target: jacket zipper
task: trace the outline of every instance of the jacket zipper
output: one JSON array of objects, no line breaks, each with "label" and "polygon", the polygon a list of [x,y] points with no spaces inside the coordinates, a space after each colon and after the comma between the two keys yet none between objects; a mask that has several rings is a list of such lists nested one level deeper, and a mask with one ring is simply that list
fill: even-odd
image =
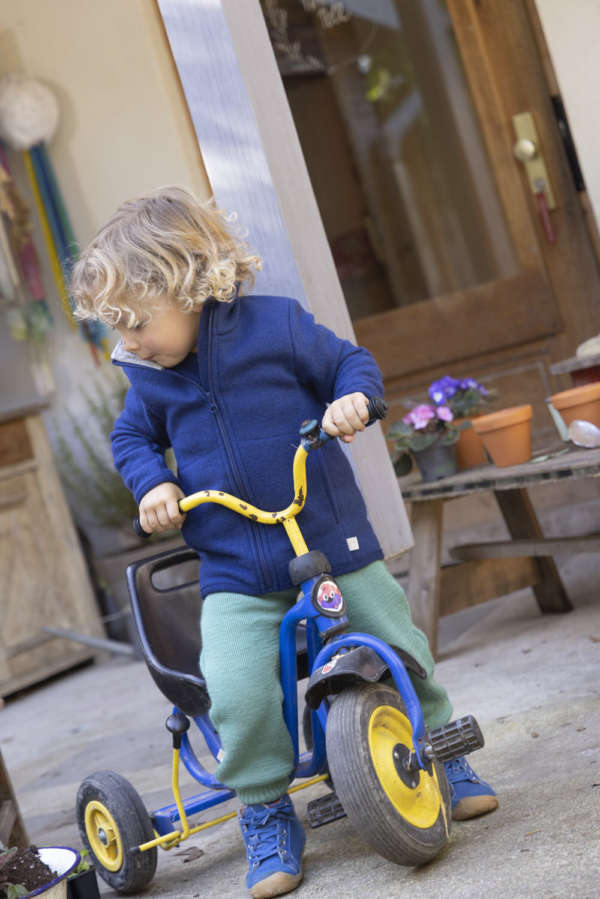
[{"label": "jacket zipper", "polygon": [[[240,471],[230,442],[226,430],[222,415],[216,400],[216,393],[213,382],[213,346],[214,308],[210,308],[209,312],[208,333],[208,375],[209,391],[208,395],[210,411],[214,414],[232,472],[237,493],[240,497],[248,499],[242,476]],[[272,586],[272,580],[267,563],[261,535],[257,533],[255,528],[251,527],[250,532],[261,570],[266,591]]]},{"label": "jacket zipper", "polygon": [[[248,496],[227,434],[220,410],[216,402],[212,376],[212,336],[214,309],[212,307],[209,311],[208,336],[208,352],[209,362],[208,369],[209,391],[205,391],[194,379],[180,372],[171,372],[190,383],[207,399],[210,411],[215,417],[230,466],[237,494],[243,499]],[[266,592],[272,585],[272,579],[266,559],[261,536],[254,527],[250,527],[250,537],[256,553],[262,574]],[[122,367],[129,366],[133,363],[119,362]]]}]

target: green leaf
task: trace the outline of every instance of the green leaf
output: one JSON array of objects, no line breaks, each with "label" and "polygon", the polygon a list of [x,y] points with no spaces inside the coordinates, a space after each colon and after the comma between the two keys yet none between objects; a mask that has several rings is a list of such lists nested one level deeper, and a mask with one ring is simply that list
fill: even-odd
[{"label": "green leaf", "polygon": [[456,443],[458,439],[459,435],[459,428],[448,428],[440,438],[440,443],[445,446],[450,446]]},{"label": "green leaf", "polygon": [[392,424],[388,432],[388,437],[394,439],[398,437],[402,437],[412,435],[413,429],[410,424],[402,421],[398,421]]},{"label": "green leaf", "polygon": [[5,884],[6,895],[6,899],[19,899],[24,896],[28,895],[29,890],[22,884]]},{"label": "green leaf", "polygon": [[409,444],[411,450],[417,452],[427,448],[435,443],[437,439],[437,435],[434,433],[414,433]]},{"label": "green leaf", "polygon": [[89,854],[89,850],[85,849],[79,850],[81,858],[79,863],[75,870],[69,875],[67,879],[70,879],[89,870],[92,867],[90,863],[86,858]]}]

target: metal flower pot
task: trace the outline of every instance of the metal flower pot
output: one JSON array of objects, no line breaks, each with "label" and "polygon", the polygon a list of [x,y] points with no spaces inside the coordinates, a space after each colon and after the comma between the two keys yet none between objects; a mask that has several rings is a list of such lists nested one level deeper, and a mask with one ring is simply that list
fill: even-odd
[{"label": "metal flower pot", "polygon": [[456,444],[447,445],[437,442],[422,450],[417,452],[413,451],[413,455],[424,482],[434,481],[455,474],[457,470],[456,451]]}]

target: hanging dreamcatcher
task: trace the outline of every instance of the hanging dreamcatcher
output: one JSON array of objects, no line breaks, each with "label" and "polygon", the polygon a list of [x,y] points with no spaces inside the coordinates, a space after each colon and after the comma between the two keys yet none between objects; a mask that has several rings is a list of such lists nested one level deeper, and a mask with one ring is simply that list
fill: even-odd
[{"label": "hanging dreamcatcher", "polygon": [[[58,105],[52,92],[40,82],[19,74],[11,74],[0,77],[0,137],[10,149],[23,152],[25,165],[40,221],[51,268],[64,313],[73,328],[78,329],[89,347],[95,362],[99,362],[99,352],[106,355],[107,347],[105,328],[99,322],[87,321],[79,323],[75,320],[67,287],[71,270],[77,258],[77,245],[46,145],[54,134],[58,123]],[[0,264],[8,271],[0,275],[0,291],[6,300],[5,288],[13,287],[9,311],[12,332],[17,338],[38,336],[52,324],[37,264],[35,250],[29,234],[22,234],[20,240],[9,208],[11,195],[13,208],[17,194],[12,181],[6,154],[0,146],[0,196],[9,197],[9,203],[0,201],[0,248],[4,257]]]}]

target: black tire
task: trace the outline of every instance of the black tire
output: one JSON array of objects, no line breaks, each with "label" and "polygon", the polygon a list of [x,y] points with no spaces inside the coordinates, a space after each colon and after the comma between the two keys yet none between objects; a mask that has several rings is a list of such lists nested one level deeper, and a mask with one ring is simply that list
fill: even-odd
[{"label": "black tire", "polygon": [[[314,742],[312,729],[311,710],[307,704],[304,707],[302,719],[302,728],[304,740],[306,748],[309,752],[313,750]],[[328,776],[324,782],[324,783],[331,791],[335,791],[335,790],[331,776]]]},{"label": "black tire", "polygon": [[311,710],[308,705],[305,705],[303,710],[302,721],[302,731],[305,744],[307,750],[311,751],[314,745],[313,740],[311,716]]},{"label": "black tire", "polygon": [[450,793],[443,767],[436,762],[429,773],[421,770],[416,776],[404,771],[400,777],[397,759],[406,758],[412,748],[412,733],[402,700],[396,690],[380,684],[367,684],[346,690],[334,700],[329,711],[326,736],[328,764],[338,797],[350,821],[365,840],[376,852],[394,863],[411,866],[421,865],[434,859],[446,844],[449,836],[451,817]]},{"label": "black tire", "polygon": [[133,855],[130,850],[154,838],[154,833],[150,817],[140,797],[128,780],[113,771],[100,771],[86,778],[79,787],[76,802],[77,821],[82,841],[88,849],[98,873],[120,895],[141,892],[153,878],[157,862],[157,847]]}]

